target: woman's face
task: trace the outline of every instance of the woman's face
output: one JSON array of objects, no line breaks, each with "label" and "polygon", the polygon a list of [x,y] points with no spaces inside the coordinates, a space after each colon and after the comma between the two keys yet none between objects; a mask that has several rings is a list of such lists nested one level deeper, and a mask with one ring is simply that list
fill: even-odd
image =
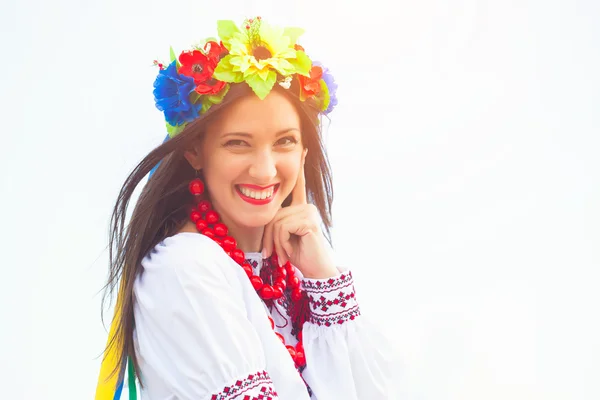
[{"label": "woman's face", "polygon": [[244,97],[225,109],[215,122],[208,125],[201,149],[201,163],[206,185],[215,209],[220,213],[225,221],[241,227],[251,228],[264,226],[270,222],[295,185],[299,173],[303,147],[301,140],[301,124],[299,116],[292,103],[283,95],[276,91],[272,91],[263,101],[253,95]]}]

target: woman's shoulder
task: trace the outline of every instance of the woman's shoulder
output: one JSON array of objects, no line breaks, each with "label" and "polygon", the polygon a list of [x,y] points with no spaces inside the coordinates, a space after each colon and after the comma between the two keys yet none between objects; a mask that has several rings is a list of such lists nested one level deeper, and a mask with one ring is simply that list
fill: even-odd
[{"label": "woman's shoulder", "polygon": [[174,270],[192,268],[199,271],[207,270],[212,271],[217,267],[222,267],[217,269],[222,270],[226,270],[232,267],[233,260],[231,260],[217,243],[202,234],[189,232],[180,232],[161,241],[146,255],[142,261],[143,270],[164,269]]}]

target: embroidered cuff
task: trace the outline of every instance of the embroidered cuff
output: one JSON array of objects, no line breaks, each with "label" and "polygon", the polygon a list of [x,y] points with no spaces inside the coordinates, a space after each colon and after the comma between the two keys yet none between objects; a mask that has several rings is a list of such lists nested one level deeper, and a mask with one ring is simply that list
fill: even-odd
[{"label": "embroidered cuff", "polygon": [[352,275],[350,271],[328,279],[314,279],[302,278],[302,286],[308,296],[310,303],[311,316],[309,322],[321,326],[331,326],[337,324],[342,324],[347,321],[353,320],[360,315],[360,310],[355,297],[355,290]]},{"label": "embroidered cuff", "polygon": [[255,374],[248,375],[246,378],[238,380],[230,386],[224,388],[220,393],[212,395],[211,400],[242,400],[240,399],[249,400],[275,400],[280,399],[274,389],[273,383],[269,375],[266,371],[262,371]]}]

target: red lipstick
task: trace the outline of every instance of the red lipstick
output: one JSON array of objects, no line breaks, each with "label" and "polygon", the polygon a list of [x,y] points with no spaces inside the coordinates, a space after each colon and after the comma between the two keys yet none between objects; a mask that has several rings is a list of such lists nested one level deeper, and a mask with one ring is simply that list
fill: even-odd
[{"label": "red lipstick", "polygon": [[[243,200],[251,204],[256,205],[264,205],[270,203],[274,198],[279,188],[279,184],[276,184],[265,187],[261,187],[256,185],[249,185],[243,184],[245,185],[236,185],[235,187],[238,194]],[[275,186],[273,193],[270,197],[263,199],[256,199],[245,195],[240,191],[239,186],[242,186],[249,189],[262,190]]]}]

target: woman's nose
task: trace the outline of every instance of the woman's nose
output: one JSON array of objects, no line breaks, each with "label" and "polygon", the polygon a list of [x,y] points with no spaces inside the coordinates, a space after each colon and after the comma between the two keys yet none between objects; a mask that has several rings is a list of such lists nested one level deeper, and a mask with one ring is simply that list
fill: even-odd
[{"label": "woman's nose", "polygon": [[273,152],[266,150],[264,151],[257,152],[255,157],[250,168],[249,174],[259,182],[264,183],[270,183],[277,174],[276,162]]}]

